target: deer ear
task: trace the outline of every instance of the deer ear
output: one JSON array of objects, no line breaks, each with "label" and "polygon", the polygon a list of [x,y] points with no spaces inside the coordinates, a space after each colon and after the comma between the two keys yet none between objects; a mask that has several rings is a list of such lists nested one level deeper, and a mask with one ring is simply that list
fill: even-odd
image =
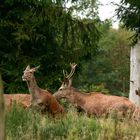
[{"label": "deer ear", "polygon": [[34,68],[32,68],[32,71],[35,72],[40,66],[40,65]]},{"label": "deer ear", "polygon": [[40,68],[40,64],[39,66],[35,67],[35,71],[36,70]]},{"label": "deer ear", "polygon": [[28,65],[25,70],[30,70],[30,66]]}]

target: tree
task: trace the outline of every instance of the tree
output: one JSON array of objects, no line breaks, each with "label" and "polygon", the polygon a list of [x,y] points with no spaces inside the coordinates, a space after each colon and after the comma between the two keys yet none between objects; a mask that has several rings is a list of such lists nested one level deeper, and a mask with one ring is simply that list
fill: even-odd
[{"label": "tree", "polygon": [[5,116],[4,107],[4,103],[3,90],[3,85],[1,76],[1,72],[0,74],[0,140],[5,140]]},{"label": "tree", "polygon": [[138,95],[136,94],[138,90],[139,93],[140,85],[140,39],[134,47],[131,47],[131,51],[130,66],[130,90],[129,97],[132,102],[133,102],[138,106],[140,106],[140,99]]},{"label": "tree", "polygon": [[140,99],[138,95],[136,95],[136,91],[139,91],[140,87],[140,53],[140,45],[139,41],[140,39],[139,35],[140,31],[140,5],[139,0],[134,0],[136,1],[130,0],[122,0],[120,5],[117,10],[117,14],[120,19],[125,27],[134,31],[135,31],[135,33],[133,37],[133,44],[137,44],[132,47],[131,48],[131,56],[130,61],[131,59],[130,68],[130,91],[129,96],[130,100],[136,104],[138,106],[140,106]]},{"label": "tree", "polygon": [[[69,65],[70,62],[74,62],[78,63],[80,60],[90,58],[90,55],[96,51],[97,47],[97,43],[99,39],[99,33],[97,29],[95,20],[89,21],[76,18],[72,18],[72,12],[71,8],[67,9],[64,5],[65,1],[63,0],[58,0],[54,1],[48,0],[25,0],[27,1],[19,0],[3,0],[0,4],[0,12],[1,10],[0,19],[0,67],[3,75],[3,79],[5,87],[6,92],[14,92],[25,91],[25,87],[21,81],[21,77],[23,69],[29,64],[34,65],[41,65],[40,71],[38,74],[40,78],[38,81],[43,86],[48,87],[51,89],[55,89],[59,84],[58,79],[61,77],[62,69]],[[74,3],[78,2],[78,0],[73,0]]]},{"label": "tree", "polygon": [[128,40],[129,36],[130,38],[132,34],[132,32],[128,31],[125,29],[119,28],[118,30],[114,29],[112,29],[110,25],[111,25],[109,21],[105,21],[99,28],[102,33],[102,37],[100,39],[98,46],[98,53],[92,57],[92,59],[87,62],[83,63],[82,68],[82,74],[79,74],[79,78],[81,82],[81,87],[86,88],[90,91],[96,90],[99,91],[105,92],[109,92],[116,95],[123,96],[127,96],[128,98],[129,84],[129,69],[130,61],[129,63],[130,56],[129,51],[130,53],[130,39]]}]

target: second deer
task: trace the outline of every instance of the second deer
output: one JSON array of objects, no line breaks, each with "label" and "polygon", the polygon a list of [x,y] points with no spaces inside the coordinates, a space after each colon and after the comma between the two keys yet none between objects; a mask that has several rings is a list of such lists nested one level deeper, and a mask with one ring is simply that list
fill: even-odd
[{"label": "second deer", "polygon": [[38,86],[35,78],[34,73],[39,67],[39,66],[34,68],[30,68],[30,66],[27,66],[23,73],[22,80],[27,82],[27,84],[29,91],[31,95],[31,106],[35,107],[33,108],[38,108],[42,110],[42,111],[46,111],[50,114],[54,115],[58,114],[62,114],[64,112],[63,108],[58,102],[55,97],[50,94],[52,93],[50,93],[46,90],[42,89]]},{"label": "second deer", "polygon": [[28,94],[4,94],[5,106],[5,107],[7,111],[11,110],[12,106],[14,102],[21,106],[23,109],[24,107],[24,109],[29,107],[30,103],[30,95]]},{"label": "second deer", "polygon": [[64,74],[64,80],[62,84],[58,90],[54,95],[57,99],[64,98],[65,98],[76,107],[81,109],[87,113],[89,115],[93,115],[98,116],[107,115],[112,112],[117,112],[118,115],[124,115],[128,112],[133,112],[135,108],[134,104],[128,99],[124,97],[113,96],[105,95],[101,93],[94,92],[86,94],[78,91],[73,87],[72,86],[72,79],[71,79],[75,71],[76,65],[74,62],[72,65],[71,63],[71,71],[69,75],[65,73]]}]

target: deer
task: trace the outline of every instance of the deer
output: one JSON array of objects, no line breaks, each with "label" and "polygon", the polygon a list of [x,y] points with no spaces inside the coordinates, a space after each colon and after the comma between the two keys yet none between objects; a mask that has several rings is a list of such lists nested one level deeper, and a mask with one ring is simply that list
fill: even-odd
[{"label": "deer", "polygon": [[30,107],[34,107],[33,108],[41,110],[41,112],[46,112],[46,111],[50,114],[54,116],[57,114],[62,114],[64,113],[64,109],[63,108],[52,94],[48,91],[43,89],[38,86],[35,78],[34,73],[40,66],[34,67],[35,68],[30,68],[29,64],[23,72],[22,79],[22,80],[26,82],[28,87],[29,92],[31,96],[31,103]]},{"label": "deer", "polygon": [[11,110],[13,103],[15,103],[19,105],[20,106],[25,109],[29,107],[31,98],[29,94],[4,94],[4,98],[6,110],[9,111]]},{"label": "deer", "polygon": [[127,98],[126,97],[122,97],[110,95],[106,95],[99,92],[83,93],[79,91],[72,86],[72,76],[74,75],[77,64],[73,63],[71,63],[70,66],[71,66],[71,70],[69,74],[63,70],[64,79],[59,89],[52,95],[57,98],[55,99],[61,100],[59,99],[64,98],[73,105],[77,108],[79,108],[83,110],[89,116],[96,116],[98,117],[111,114],[111,112],[116,112],[118,116],[124,116],[126,113],[133,112],[135,108],[134,104]]}]

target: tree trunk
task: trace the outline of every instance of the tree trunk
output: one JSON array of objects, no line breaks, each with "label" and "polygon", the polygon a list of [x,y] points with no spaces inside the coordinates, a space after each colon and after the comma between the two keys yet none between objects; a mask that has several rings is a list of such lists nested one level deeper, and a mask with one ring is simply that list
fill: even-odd
[{"label": "tree trunk", "polygon": [[0,140],[5,140],[5,117],[4,104],[3,90],[3,85],[1,76],[1,72],[0,75]]},{"label": "tree trunk", "polygon": [[131,48],[130,61],[130,89],[129,98],[136,106],[140,106],[140,94],[136,94],[136,90],[138,93],[140,90],[140,39],[139,37],[138,42],[135,46]]}]

